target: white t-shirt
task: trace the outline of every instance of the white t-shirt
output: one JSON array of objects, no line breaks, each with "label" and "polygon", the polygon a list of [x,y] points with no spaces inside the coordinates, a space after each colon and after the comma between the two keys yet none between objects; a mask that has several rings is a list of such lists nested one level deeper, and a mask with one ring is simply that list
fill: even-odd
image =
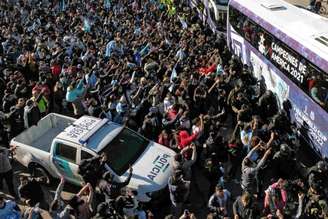
[{"label": "white t-shirt", "polygon": [[164,111],[167,112],[168,112],[168,110],[172,107],[173,103],[172,102],[169,98],[165,98],[164,101],[163,106],[164,104]]},{"label": "white t-shirt", "polygon": [[192,128],[192,134],[198,134],[197,139],[196,137],[197,141],[202,134],[202,130],[200,129],[201,128],[195,125],[193,125]]}]

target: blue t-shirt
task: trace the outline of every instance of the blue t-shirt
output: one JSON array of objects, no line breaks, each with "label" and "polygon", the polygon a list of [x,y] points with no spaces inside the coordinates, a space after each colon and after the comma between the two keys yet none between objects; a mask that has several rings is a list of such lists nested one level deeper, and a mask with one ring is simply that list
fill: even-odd
[{"label": "blue t-shirt", "polygon": [[20,219],[20,214],[19,212],[15,210],[16,204],[15,202],[8,200],[6,200],[3,208],[0,208],[0,218],[3,219]]}]

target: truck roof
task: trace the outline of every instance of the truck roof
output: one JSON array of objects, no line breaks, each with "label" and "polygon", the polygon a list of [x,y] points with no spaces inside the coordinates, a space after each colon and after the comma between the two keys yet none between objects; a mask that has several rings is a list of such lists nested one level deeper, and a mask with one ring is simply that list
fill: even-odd
[{"label": "truck roof", "polygon": [[121,131],[123,127],[117,124],[110,122],[106,119],[102,119],[88,116],[83,116],[78,119],[72,124],[66,128],[59,134],[58,134],[57,138],[62,140],[69,141],[75,144],[81,145],[98,152],[109,142]]}]

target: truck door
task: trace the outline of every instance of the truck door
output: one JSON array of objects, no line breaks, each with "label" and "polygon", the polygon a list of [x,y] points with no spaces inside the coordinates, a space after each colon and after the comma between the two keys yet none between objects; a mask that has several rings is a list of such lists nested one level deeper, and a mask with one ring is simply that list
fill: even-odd
[{"label": "truck door", "polygon": [[59,142],[55,142],[54,144],[52,156],[52,161],[54,166],[58,172],[60,174],[63,176],[69,181],[74,184],[80,185],[82,181],[81,177],[78,173],[78,168],[77,159],[78,157],[77,148],[72,145],[69,145],[65,143]]}]

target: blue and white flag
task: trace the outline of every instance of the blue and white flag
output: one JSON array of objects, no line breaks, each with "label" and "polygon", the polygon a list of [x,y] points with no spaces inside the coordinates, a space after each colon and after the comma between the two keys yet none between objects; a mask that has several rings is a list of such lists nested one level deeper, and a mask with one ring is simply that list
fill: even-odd
[{"label": "blue and white flag", "polygon": [[177,78],[177,74],[176,70],[177,64],[173,67],[172,72],[170,78],[170,82],[173,83],[173,79],[176,78]]},{"label": "blue and white flag", "polygon": [[134,55],[134,59],[135,63],[139,66],[141,66],[141,54],[138,52],[137,51]]},{"label": "blue and white flag", "polygon": [[84,23],[83,28],[83,30],[88,33],[91,31],[91,26],[89,20],[86,18],[84,18],[83,25]]},{"label": "blue and white flag", "polygon": [[173,67],[170,77],[170,80],[171,86],[169,87],[169,91],[172,92],[174,87],[173,79],[176,78],[177,78],[177,74],[176,70],[177,64]]},{"label": "blue and white flag", "polygon": [[182,17],[178,16],[178,17],[183,29],[187,29],[188,27],[188,25]]},{"label": "blue and white flag", "polygon": [[60,8],[61,13],[62,12],[65,11],[66,7],[65,0],[60,0],[59,4]]},{"label": "blue and white flag", "polygon": [[104,0],[104,7],[106,10],[110,10],[111,6],[111,1],[109,0]]},{"label": "blue and white flag", "polygon": [[149,43],[140,51],[140,55],[142,56],[146,56],[150,51],[150,48],[151,44]]}]

